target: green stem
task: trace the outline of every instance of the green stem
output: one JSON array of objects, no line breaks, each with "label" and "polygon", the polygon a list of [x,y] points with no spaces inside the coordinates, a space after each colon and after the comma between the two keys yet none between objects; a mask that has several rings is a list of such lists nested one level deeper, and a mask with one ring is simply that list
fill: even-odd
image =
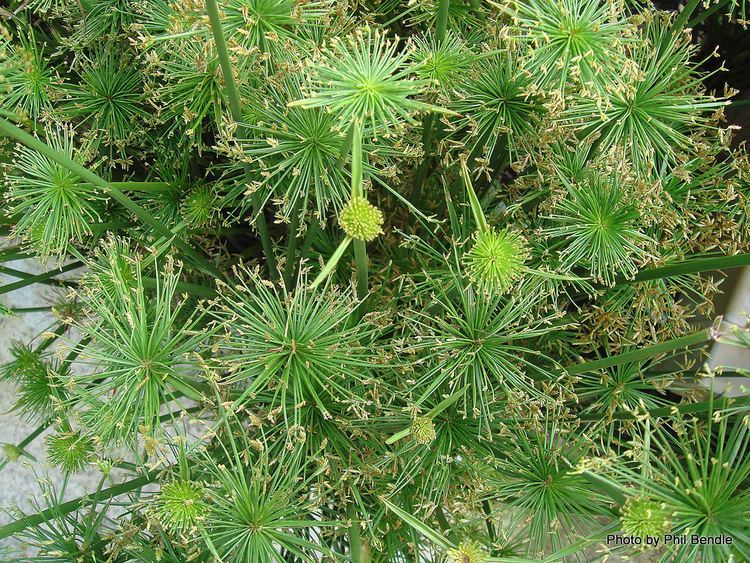
[{"label": "green stem", "polygon": [[[605,418],[608,420],[632,420],[637,419],[640,414],[645,413],[654,418],[672,416],[676,414],[699,414],[713,411],[713,407],[714,399],[712,399],[696,403],[692,403],[655,408],[637,412],[629,411],[618,411],[609,416],[602,415],[601,413],[584,413],[579,416],[579,420],[588,422],[595,421],[599,421]],[[750,395],[743,395],[745,396],[732,397],[727,404],[727,406],[736,407],[750,407]]]},{"label": "green stem", "polygon": [[10,310],[15,313],[30,313],[50,311],[52,308],[52,306],[41,306],[39,307],[13,308],[11,306]]},{"label": "green stem", "polygon": [[110,182],[110,185],[118,189],[123,190],[150,192],[155,191],[169,191],[178,187],[176,185],[168,182],[152,181],[125,181],[121,182]]},{"label": "green stem", "polygon": [[340,153],[336,163],[336,168],[339,170],[343,170],[344,165],[346,161],[346,157],[350,150],[351,149],[354,135],[354,130],[351,126],[347,131],[346,135],[343,141],[340,149]]},{"label": "green stem", "polygon": [[492,510],[489,501],[485,499],[482,502],[482,509],[485,515],[485,521],[489,539],[491,544],[494,544],[496,540],[496,534],[494,526],[491,520]]},{"label": "green stem", "polygon": [[450,0],[439,0],[436,27],[435,37],[438,43],[442,43],[446,36],[449,16]]},{"label": "green stem", "polygon": [[620,487],[615,483],[603,477],[588,471],[583,471],[582,476],[594,486],[611,498],[617,505],[622,506],[625,501],[625,497]]},{"label": "green stem", "polygon": [[713,4],[708,8],[689,21],[686,26],[687,27],[692,29],[704,21],[716,12],[730,3],[729,0],[724,0],[724,1]]},{"label": "green stem", "polygon": [[[3,266],[0,266],[0,273],[24,280],[27,280],[36,276],[30,273]],[[39,280],[33,283],[37,283],[60,287],[73,287],[77,285],[77,283],[67,280],[60,280],[52,278],[50,279]],[[60,272],[55,272],[54,275],[56,275]]]},{"label": "green stem", "polygon": [[321,271],[310,286],[310,289],[314,289],[332,272],[353,239],[347,235],[339,245]]},{"label": "green stem", "polygon": [[65,323],[61,323],[55,331],[54,331],[37,346],[36,351],[38,353],[42,353],[47,349],[61,336],[65,333],[68,327]]},{"label": "green stem", "polygon": [[632,279],[628,279],[621,277],[616,279],[616,284],[625,284],[671,277],[704,272],[736,268],[750,265],[750,253],[727,256],[712,257],[695,259],[690,259],[660,267],[643,270],[636,274]]},{"label": "green stem", "polygon": [[688,0],[683,10],[678,15],[674,22],[673,27],[674,32],[678,32],[682,30],[690,17],[698,5],[702,0]]},{"label": "green stem", "polygon": [[[28,435],[20,442],[16,446],[19,450],[23,451],[26,446],[28,445],[50,426],[53,422],[54,418],[50,418],[44,422]],[[8,459],[6,458],[0,462],[0,471],[6,467],[8,463]]]},{"label": "green stem", "polygon": [[566,367],[565,372],[569,375],[576,375],[587,372],[595,371],[606,368],[638,361],[705,342],[711,339],[714,328],[708,328],[693,334],[666,341],[658,344],[597,360],[589,361]]},{"label": "green stem", "polygon": [[[363,188],[363,170],[362,135],[359,122],[356,119],[351,126],[352,136],[352,158],[351,195],[352,199],[359,197],[364,197]],[[368,293],[368,261],[365,241],[354,240],[354,250],[356,266],[357,286],[357,296],[361,302],[358,308],[358,315],[361,317],[366,311],[366,300]]]},{"label": "green stem", "polygon": [[[6,120],[0,117],[0,131],[59,164],[85,181],[104,190],[107,194],[159,234],[168,238],[174,237],[171,231],[144,209],[139,206],[121,191],[93,172],[77,163],[66,155],[54,149],[38,139],[15,126]],[[221,277],[221,275],[211,262],[197,252],[192,246],[176,237],[173,243],[185,256],[191,258],[197,267],[215,277]]]},{"label": "green stem", "polygon": [[42,283],[47,282],[57,275],[80,268],[83,264],[78,261],[76,261],[60,268],[41,274],[35,275],[31,275],[24,273],[23,279],[12,283],[0,286],[0,294],[4,294],[37,283]]},{"label": "green stem", "polygon": [[456,536],[455,532],[450,525],[446,517],[443,509],[441,504],[438,504],[435,509],[435,515],[437,520],[440,527],[447,535],[448,539],[455,543],[456,543]]},{"label": "green stem", "polygon": [[[237,125],[237,135],[243,138],[245,128],[241,125],[242,119],[241,103],[237,87],[235,82],[231,63],[221,22],[221,18],[216,0],[206,0],[206,7],[215,44],[224,80],[224,86],[225,94],[228,100],[232,116]],[[269,276],[274,280],[278,279],[278,272],[267,223],[263,211],[263,204],[260,192],[256,191],[252,196],[255,224],[260,236],[269,271]],[[243,167],[246,181],[249,186],[252,180],[252,170],[246,163]]]},{"label": "green stem", "polygon": [[304,258],[306,257],[312,244],[313,240],[315,236],[320,230],[320,226],[319,221],[315,220],[308,226],[299,255]]},{"label": "green stem", "polygon": [[471,210],[480,232],[486,232],[489,230],[489,226],[485,217],[471,180],[469,171],[465,161],[461,161],[461,172],[465,187],[466,188]]},{"label": "green stem", "polygon": [[[422,187],[427,174],[429,163],[429,156],[432,145],[435,117],[434,113],[430,113],[423,118],[423,134],[422,132],[423,156],[415,175],[413,189],[413,200],[416,207],[420,206],[422,194]],[[438,43],[442,43],[446,36],[449,16],[450,0],[439,0],[435,34],[435,38]]]},{"label": "green stem", "polygon": [[298,197],[296,202],[292,210],[292,215],[289,230],[289,235],[286,254],[286,263],[284,269],[284,283],[288,290],[292,291],[292,280],[297,267],[296,258],[296,251],[299,243],[299,239],[297,235],[297,231],[299,227],[299,218],[302,202],[302,198]]},{"label": "green stem", "polygon": [[365,301],[368,295],[368,260],[366,246],[366,242],[359,240],[354,240],[354,252],[356,265],[357,285],[357,295],[361,303],[360,308],[365,310]]},{"label": "green stem", "polygon": [[347,506],[347,517],[350,521],[349,534],[349,540],[351,559],[352,563],[363,563],[362,551],[363,552],[361,539],[355,504],[351,501]]}]

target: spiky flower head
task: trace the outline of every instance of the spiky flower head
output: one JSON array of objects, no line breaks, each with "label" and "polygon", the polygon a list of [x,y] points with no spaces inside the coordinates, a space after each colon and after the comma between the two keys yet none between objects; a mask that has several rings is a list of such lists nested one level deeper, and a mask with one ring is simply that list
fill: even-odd
[{"label": "spiky flower head", "polygon": [[[331,205],[338,213],[350,198],[348,170],[336,165],[345,139],[336,128],[336,117],[322,108],[309,109],[287,106],[287,100],[302,98],[300,78],[292,74],[279,84],[271,82],[265,84],[264,96],[245,106],[249,113],[245,115],[247,138],[241,140],[242,156],[256,162],[263,170],[264,179],[258,188],[267,188],[275,199],[282,204],[281,214],[290,218],[302,202],[313,200],[318,214],[322,217],[327,216]],[[253,198],[246,197],[247,186],[245,182],[236,182],[227,195],[227,199],[238,202],[241,212],[250,212]],[[376,174],[374,169],[369,173]]]},{"label": "spiky flower head", "polygon": [[[8,190],[7,195],[13,212],[19,218],[13,230],[19,237],[26,238],[42,257],[64,253],[71,241],[79,243],[92,233],[91,225],[100,222],[100,216],[102,196],[96,188],[62,166],[26,146],[19,145],[16,150],[13,165],[6,175]],[[67,128],[51,128],[46,131],[46,143],[58,152],[79,163],[85,159],[81,150],[74,150],[72,131]]]},{"label": "spiky flower head", "polygon": [[513,19],[511,29],[515,38],[532,46],[529,59],[523,63],[529,74],[533,75],[541,87],[549,85],[562,89],[571,82],[581,82],[586,85],[592,84],[599,89],[607,85],[613,69],[618,68],[617,63],[623,59],[622,44],[628,41],[630,25],[622,9],[618,9],[614,3],[597,0],[526,0],[522,2],[511,1],[500,7]]},{"label": "spiky flower head", "polygon": [[341,226],[347,235],[357,240],[369,241],[373,240],[380,234],[382,234],[382,227],[384,219],[382,212],[363,197],[354,196],[341,212],[339,220]]},{"label": "spiky flower head", "polygon": [[56,359],[45,356],[40,352],[25,344],[17,342],[11,344],[10,349],[12,361],[0,367],[0,379],[10,381],[17,386],[17,398],[13,406],[13,410],[26,416],[30,419],[42,419],[51,416],[54,412],[56,404],[56,399],[62,397],[61,380],[68,372]]},{"label": "spiky flower head", "polygon": [[475,243],[471,250],[464,256],[464,261],[469,277],[473,283],[485,291],[501,293],[507,292],[521,276],[524,270],[524,264],[529,256],[528,246],[524,238],[520,235],[506,229],[498,231],[491,229],[475,233]]},{"label": "spiky flower head", "polygon": [[613,148],[643,171],[664,163],[673,166],[681,161],[681,154],[699,154],[703,149],[695,134],[702,129],[714,129],[716,125],[711,114],[729,103],[727,99],[708,94],[700,85],[702,77],[701,64],[694,60],[695,47],[684,34],[675,33],[672,29],[654,21],[645,27],[640,38],[629,51],[629,59],[601,95],[593,96],[582,95],[564,112],[571,127],[579,128],[583,125],[582,131],[604,151]]},{"label": "spiky flower head", "polygon": [[97,131],[99,136],[111,143],[129,141],[131,145],[137,135],[142,138],[143,122],[151,116],[143,105],[143,79],[137,65],[132,64],[122,53],[100,48],[91,55],[84,57],[81,66],[79,83],[65,85],[66,99],[62,108],[67,117],[88,124]]},{"label": "spiky flower head", "polygon": [[95,448],[93,440],[89,436],[83,435],[78,431],[72,431],[70,432],[60,432],[47,438],[47,459],[52,465],[60,468],[67,473],[74,473],[81,470],[94,459]]},{"label": "spiky flower head", "polygon": [[621,520],[623,532],[629,535],[645,538],[647,536],[660,537],[667,532],[670,524],[667,513],[659,503],[642,496],[637,497],[631,497],[627,499],[621,511]]},{"label": "spiky flower head", "polygon": [[460,115],[455,124],[455,133],[473,156],[490,156],[497,151],[504,150],[512,157],[529,151],[529,140],[536,137],[541,117],[545,112],[541,97],[534,90],[533,76],[522,70],[518,53],[509,51],[489,60],[484,59],[476,61],[463,79],[459,81],[458,89],[460,94],[450,107]]},{"label": "spiky flower head", "polygon": [[5,39],[0,32],[0,95],[4,108],[12,109],[22,114],[26,114],[33,120],[52,109],[52,103],[58,80],[53,71],[52,58],[45,50],[45,46],[36,41],[32,32],[21,30],[15,40]]},{"label": "spiky flower head", "polygon": [[487,561],[488,556],[487,554],[480,544],[475,541],[472,540],[468,541],[463,541],[455,548],[447,550],[447,555],[449,563],[483,563]]},{"label": "spiky flower head", "polygon": [[314,406],[326,419],[331,416],[329,409],[338,409],[346,400],[355,400],[351,388],[370,375],[375,367],[372,357],[380,352],[373,339],[380,329],[375,323],[364,321],[353,325],[347,324],[357,304],[350,290],[341,292],[334,289],[310,290],[301,282],[293,293],[263,280],[256,271],[238,268],[239,280],[231,285],[219,283],[220,307],[212,312],[227,330],[226,353],[222,358],[231,374],[227,381],[233,383],[248,382],[250,393],[267,388],[285,391],[275,393],[274,402],[293,396],[295,403],[303,401]]},{"label": "spiky flower head", "polygon": [[412,421],[411,430],[411,434],[417,444],[424,445],[431,443],[437,437],[435,427],[432,421],[429,417],[417,417]]},{"label": "spiky flower head", "polygon": [[[88,340],[81,348],[82,362],[97,368],[94,372],[76,376],[74,391],[78,405],[88,407],[83,414],[91,431],[104,440],[134,439],[141,424],[150,433],[159,425],[161,408],[171,400],[175,389],[193,398],[201,397],[194,385],[200,376],[195,352],[202,347],[208,333],[196,329],[205,313],[185,314],[195,304],[188,299],[177,297],[177,285],[182,270],[170,259],[155,268],[144,258],[130,251],[123,261],[117,259],[117,249],[128,249],[127,240],[112,239],[103,246],[103,256],[93,273],[86,277],[80,287],[81,297],[87,306],[87,318],[73,323]],[[156,279],[155,288],[147,287],[144,278],[151,275]]]},{"label": "spiky flower head", "polygon": [[471,56],[462,39],[455,34],[449,32],[444,39],[438,40],[434,35],[415,38],[415,50],[412,55],[415,66],[415,73],[421,78],[430,80],[442,87],[447,87],[458,76],[465,72],[471,61]]},{"label": "spiky flower head", "polygon": [[170,483],[163,485],[156,501],[156,511],[162,525],[173,532],[180,532],[190,529],[203,518],[207,510],[205,487],[199,483],[187,480],[176,480]]},{"label": "spiky flower head", "polygon": [[203,185],[199,185],[190,191],[182,203],[181,209],[183,217],[191,226],[198,227],[204,226],[210,222],[214,209],[214,204],[216,197],[213,191],[209,186]]},{"label": "spiky flower head", "polygon": [[381,31],[365,27],[343,40],[334,39],[329,46],[324,48],[320,59],[316,60],[312,70],[310,94],[290,104],[305,107],[327,107],[336,114],[341,125],[347,127],[357,119],[373,133],[392,128],[404,122],[413,122],[415,112],[440,109],[412,99],[429,86],[429,81],[410,77],[415,68],[408,61],[410,55],[408,50],[399,52],[398,41],[389,40]]},{"label": "spiky flower head", "polygon": [[[283,560],[278,554],[280,548],[297,555],[297,560],[306,561],[320,560],[314,553],[320,549],[308,539],[312,528],[326,525],[325,521],[312,519],[319,509],[310,494],[310,479],[305,476],[301,449],[286,449],[282,455],[269,459],[265,445],[260,443],[260,455],[245,436],[230,444],[231,453],[226,464],[219,464],[211,457],[207,457],[203,465],[213,484],[208,491],[211,500],[202,526],[220,560],[243,562],[279,562]],[[240,459],[241,454],[247,461]]]},{"label": "spiky flower head", "polygon": [[619,178],[612,176],[604,179],[597,177],[583,184],[569,186],[567,196],[558,205],[557,212],[549,217],[555,225],[545,230],[545,234],[552,237],[561,237],[563,245],[560,255],[564,269],[587,267],[593,279],[612,285],[617,275],[633,276],[637,270],[638,263],[645,255],[644,244],[652,240],[640,230],[643,221],[635,205],[627,198],[624,186]]}]

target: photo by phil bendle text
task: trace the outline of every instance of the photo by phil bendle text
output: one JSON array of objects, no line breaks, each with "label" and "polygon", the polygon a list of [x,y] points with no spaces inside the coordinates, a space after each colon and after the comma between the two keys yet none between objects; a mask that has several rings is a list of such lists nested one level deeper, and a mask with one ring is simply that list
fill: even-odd
[{"label": "photo by phil bendle text", "polygon": [[631,535],[623,535],[609,534],[606,539],[607,545],[647,545],[652,547],[656,547],[663,543],[665,545],[733,545],[733,538],[727,535],[707,536],[701,536],[697,534],[665,534],[662,536],[655,536],[647,535],[643,537]]}]

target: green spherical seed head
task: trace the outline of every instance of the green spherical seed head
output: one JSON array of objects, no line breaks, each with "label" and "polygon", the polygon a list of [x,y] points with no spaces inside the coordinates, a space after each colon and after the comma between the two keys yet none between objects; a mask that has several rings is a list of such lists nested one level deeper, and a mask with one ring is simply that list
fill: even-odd
[{"label": "green spherical seed head", "polygon": [[484,563],[487,559],[487,554],[480,545],[474,541],[462,541],[457,548],[448,550],[447,553],[448,561],[451,563]]},{"label": "green spherical seed head", "polygon": [[383,232],[382,227],[384,220],[382,212],[363,197],[354,197],[344,208],[340,215],[339,221],[341,226],[347,235],[356,240],[369,241],[374,239]]},{"label": "green spherical seed head", "polygon": [[621,517],[622,529],[626,534],[643,538],[647,536],[652,536],[660,537],[668,531],[669,524],[668,515],[658,502],[653,501],[643,497],[631,497],[626,500],[621,512]]},{"label": "green spherical seed head", "polygon": [[62,432],[49,437],[47,441],[47,458],[52,465],[59,467],[66,472],[73,473],[81,470],[94,459],[95,448],[92,439],[78,432]]},{"label": "green spherical seed head", "polygon": [[163,486],[157,498],[157,513],[165,527],[175,532],[183,531],[193,526],[200,520],[207,510],[205,502],[205,492],[203,486],[196,482],[179,480],[169,483]]},{"label": "green spherical seed head", "polygon": [[490,230],[476,234],[475,243],[471,250],[465,255],[464,261],[470,280],[480,288],[487,291],[503,293],[509,290],[522,275],[524,264],[528,257],[528,250],[526,242],[521,236],[506,230],[499,231]]},{"label": "green spherical seed head", "polygon": [[411,434],[415,442],[421,445],[425,445],[431,443],[436,437],[436,433],[434,425],[431,419],[427,417],[418,417],[413,420],[411,427]]}]

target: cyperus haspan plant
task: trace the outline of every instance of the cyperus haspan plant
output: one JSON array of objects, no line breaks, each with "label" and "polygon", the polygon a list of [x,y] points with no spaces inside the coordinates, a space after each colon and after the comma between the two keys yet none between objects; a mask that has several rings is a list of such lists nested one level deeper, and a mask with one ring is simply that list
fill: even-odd
[{"label": "cyperus haspan plant", "polygon": [[[724,270],[750,265],[750,160],[732,120],[740,120],[749,83],[741,53],[748,51],[744,0],[665,2],[590,0],[445,0],[340,2],[325,0],[7,0],[0,9],[0,292],[0,335],[12,331],[0,377],[14,395],[11,415],[37,426],[22,440],[3,438],[0,471],[11,463],[32,464],[41,488],[28,515],[15,511],[0,533],[27,543],[30,553],[10,553],[9,560],[270,563],[486,563],[627,558],[662,540],[648,555],[666,561],[750,561],[750,401],[746,395],[718,397],[704,361],[712,340],[726,340],[726,323],[710,323]],[[69,478],[96,480],[82,497],[70,498]],[[706,541],[664,542],[665,534],[698,536]],[[26,319],[40,334],[16,342]],[[735,327],[730,343],[748,346],[747,332]]]}]

